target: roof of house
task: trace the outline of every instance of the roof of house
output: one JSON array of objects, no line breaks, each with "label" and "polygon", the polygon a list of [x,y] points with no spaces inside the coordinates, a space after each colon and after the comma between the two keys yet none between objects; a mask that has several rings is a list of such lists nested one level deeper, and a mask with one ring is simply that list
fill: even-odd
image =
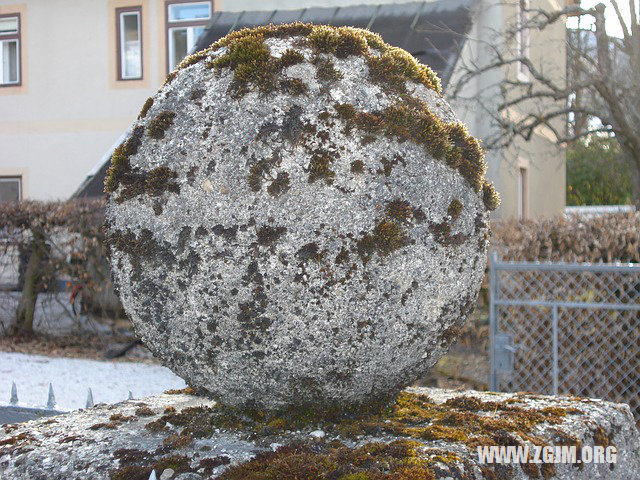
[{"label": "roof of house", "polygon": [[421,62],[436,71],[445,86],[449,79],[459,55],[462,44],[471,27],[473,18],[473,8],[478,0],[438,0],[395,4],[361,5],[328,8],[318,7],[295,10],[228,12],[223,11],[215,13],[210,23],[198,41],[195,51],[203,49],[235,30],[262,25],[288,23],[296,21],[337,26],[350,26],[368,29],[381,35],[386,43],[405,49]]},{"label": "roof of house", "polygon": [[[438,0],[419,2],[323,8],[319,7],[294,10],[227,12],[223,11],[215,13],[205,31],[198,40],[195,51],[203,49],[235,30],[262,25],[288,23],[296,21],[337,26],[350,26],[368,29],[380,35],[386,43],[405,49],[422,63],[432,68],[440,78],[445,89],[460,54],[463,43],[473,24],[474,8],[479,0]],[[103,195],[103,182],[110,164],[111,151],[104,161],[92,171],[72,197],[87,197]]]}]

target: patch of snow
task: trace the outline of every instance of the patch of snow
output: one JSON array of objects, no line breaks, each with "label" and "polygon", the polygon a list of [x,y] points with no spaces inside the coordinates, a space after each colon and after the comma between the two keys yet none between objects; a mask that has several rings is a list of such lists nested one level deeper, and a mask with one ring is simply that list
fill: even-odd
[{"label": "patch of snow", "polygon": [[57,409],[70,409],[85,408],[88,389],[91,388],[93,400],[97,403],[116,403],[126,400],[130,390],[136,399],[160,393],[168,389],[180,389],[186,387],[185,382],[165,367],[138,363],[100,361],[70,358],[57,358],[38,355],[29,355],[20,353],[0,352],[0,402],[8,402],[11,396],[12,381],[16,383],[19,406],[46,406],[49,383],[53,385]]}]

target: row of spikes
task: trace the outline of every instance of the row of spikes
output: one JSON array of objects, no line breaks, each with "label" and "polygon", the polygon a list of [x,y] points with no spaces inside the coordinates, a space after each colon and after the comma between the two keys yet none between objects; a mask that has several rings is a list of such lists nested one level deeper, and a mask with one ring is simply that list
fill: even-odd
[{"label": "row of spikes", "polygon": [[[46,408],[51,410],[55,408],[56,402],[55,395],[53,389],[52,383],[49,384],[48,398]],[[17,387],[15,382],[12,382],[11,394],[9,403],[14,406],[18,405],[18,401]],[[91,388],[88,388],[87,398],[86,401],[85,408],[90,408],[95,405]],[[129,391],[127,400],[133,400],[133,396],[131,391]]]}]

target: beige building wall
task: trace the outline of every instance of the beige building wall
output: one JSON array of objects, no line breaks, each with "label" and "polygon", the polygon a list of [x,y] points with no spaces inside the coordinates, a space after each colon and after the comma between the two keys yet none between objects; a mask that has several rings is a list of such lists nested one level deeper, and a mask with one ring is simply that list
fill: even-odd
[{"label": "beige building wall", "polygon": [[[500,173],[503,183],[506,187],[503,192],[503,205],[499,214],[502,216],[531,218],[561,214],[566,204],[566,158],[565,149],[557,145],[554,131],[561,135],[566,132],[566,118],[558,117],[551,122],[552,128],[541,126],[537,128],[529,141],[519,138],[513,147],[504,152],[503,168]],[[566,77],[566,27],[564,22],[559,22],[541,31],[532,30],[530,34],[529,58],[544,74],[558,85],[564,85]],[[522,118],[525,114],[533,112],[546,112],[563,109],[566,103],[537,99],[516,105],[508,114],[515,119]],[[566,0],[530,0],[530,8],[548,11],[559,10],[565,6]],[[510,5],[505,13],[505,27],[513,26],[516,13],[516,5]],[[518,77],[517,66],[507,68],[506,75],[508,79]],[[524,182],[519,178],[524,173]],[[529,74],[529,80],[536,83]]]},{"label": "beige building wall", "polygon": [[[565,170],[566,162],[564,149],[555,145],[553,132],[549,128],[541,127],[536,129],[529,142],[519,138],[509,149],[488,152],[487,158],[488,170],[487,176],[493,182],[501,196],[501,205],[492,215],[497,218],[532,218],[540,216],[550,216],[562,213],[565,206],[566,175]],[[496,33],[513,27],[515,21],[517,0],[485,0],[479,9],[477,21],[465,45],[457,68],[449,85],[455,85],[465,66],[482,66],[494,60],[491,48],[503,41],[503,37],[496,37]],[[454,108],[462,121],[467,124],[471,133],[481,139],[493,138],[498,130],[485,109],[496,111],[503,97],[498,86],[503,80],[517,77],[516,66],[501,70],[495,69],[475,78],[459,92],[459,98],[475,100],[454,102]],[[564,24],[559,23],[542,34],[531,31],[529,57],[536,65],[545,64],[545,74],[553,76],[561,84],[566,74],[566,36]],[[522,118],[526,111],[543,110],[547,107],[536,100],[512,109],[508,114],[514,119]],[[530,7],[551,10],[561,8],[565,0],[530,0]],[[566,124],[563,119],[557,118],[553,126],[559,132],[563,132]],[[481,96],[483,107],[474,101]],[[524,183],[520,180],[521,170],[524,175]],[[562,109],[562,102],[557,105]]]},{"label": "beige building wall", "polygon": [[[90,171],[117,140],[136,116],[145,100],[157,90],[166,75],[164,0],[0,0],[0,14],[20,12],[21,18],[22,85],[18,87],[0,87],[0,176],[22,175],[23,198],[40,200],[63,199],[69,197],[78,187]],[[117,81],[116,7],[141,6],[142,13],[143,80]]]},{"label": "beige building wall", "polygon": [[[23,198],[45,200],[66,198],[72,194],[134,119],[145,99],[156,91],[166,76],[165,0],[0,0],[0,13],[21,13],[22,86],[0,88],[0,176],[22,175]],[[545,129],[539,129],[531,142],[519,142],[513,149],[488,155],[489,175],[503,198],[502,205],[495,214],[500,217],[518,216],[520,168],[527,168],[526,216],[560,214],[565,204],[564,152],[553,146]],[[143,80],[117,81],[116,7],[142,7],[143,63]],[[514,20],[515,0],[510,5],[498,0],[486,0],[470,37],[487,41],[489,32],[498,31]],[[548,37],[531,40],[531,56],[536,62],[544,55],[557,57],[558,71],[564,73],[564,32],[560,24],[553,35],[558,43],[552,46]],[[253,0],[223,0],[214,2],[214,9],[234,10],[239,9],[300,8],[318,4],[316,0],[302,0],[292,3],[272,0],[267,4]],[[456,111],[475,136],[486,138],[493,132],[487,116],[480,108],[456,106]],[[495,72],[470,83],[467,93],[481,91],[500,80],[501,73]],[[487,54],[477,42],[468,41],[462,56],[467,59],[487,58]],[[558,0],[532,0],[532,6],[554,7]],[[330,5],[353,4],[352,0],[331,0]],[[392,3],[394,0],[366,0],[362,3]]]}]

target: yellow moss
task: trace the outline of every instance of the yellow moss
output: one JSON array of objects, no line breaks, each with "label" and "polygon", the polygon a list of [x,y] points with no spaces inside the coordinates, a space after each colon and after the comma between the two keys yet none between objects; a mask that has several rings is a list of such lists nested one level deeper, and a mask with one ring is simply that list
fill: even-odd
[{"label": "yellow moss", "polygon": [[145,102],[138,116],[139,120],[145,117],[149,110],[152,106],[154,102],[154,99],[150,96]]},{"label": "yellow moss", "polygon": [[492,183],[486,182],[483,186],[483,200],[485,207],[489,210],[495,210],[500,204],[500,197],[494,187]]},{"label": "yellow moss", "polygon": [[282,54],[280,58],[280,62],[281,66],[285,68],[296,64],[304,62],[305,58],[303,54],[299,51],[289,48]]},{"label": "yellow moss", "polygon": [[448,207],[447,214],[451,217],[452,221],[454,221],[459,217],[463,210],[463,205],[461,201],[457,199],[453,199],[450,203]]},{"label": "yellow moss", "polygon": [[452,168],[456,168],[476,192],[480,192],[485,184],[484,176],[487,168],[484,159],[484,152],[476,139],[469,135],[465,128],[459,124],[448,124],[431,112],[426,102],[411,97],[407,97],[378,113],[364,112],[357,111],[353,105],[345,104],[334,104],[337,115],[345,122],[347,130],[355,127],[367,134],[375,135],[382,133],[397,138],[402,141],[408,140],[425,147],[429,154],[437,159],[445,160]]}]

